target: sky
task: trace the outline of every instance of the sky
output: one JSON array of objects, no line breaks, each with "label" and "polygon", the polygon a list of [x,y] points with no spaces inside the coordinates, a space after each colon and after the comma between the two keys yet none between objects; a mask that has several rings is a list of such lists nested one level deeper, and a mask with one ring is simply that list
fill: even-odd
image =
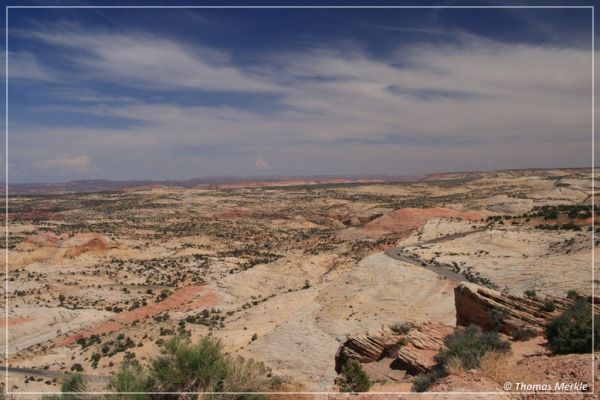
[{"label": "sky", "polygon": [[8,44],[8,169],[10,182],[55,182],[84,179],[187,179],[206,176],[313,175],[412,175],[448,171],[591,166],[592,147],[592,30],[590,9],[62,9],[9,9]]}]

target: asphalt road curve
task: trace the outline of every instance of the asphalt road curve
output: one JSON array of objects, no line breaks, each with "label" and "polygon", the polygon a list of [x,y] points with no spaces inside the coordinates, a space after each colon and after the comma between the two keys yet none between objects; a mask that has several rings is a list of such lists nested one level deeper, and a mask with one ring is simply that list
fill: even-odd
[{"label": "asphalt road curve", "polygon": [[[446,266],[442,264],[430,264],[423,260],[416,260],[402,255],[403,247],[395,247],[397,248],[392,248],[385,251],[386,255],[397,260],[430,270],[431,271],[457,282],[463,281],[467,281],[464,275],[453,271],[450,265]],[[464,237],[471,234],[484,231],[485,227],[471,231],[458,233],[445,236],[416,244],[413,247],[432,244]]]}]

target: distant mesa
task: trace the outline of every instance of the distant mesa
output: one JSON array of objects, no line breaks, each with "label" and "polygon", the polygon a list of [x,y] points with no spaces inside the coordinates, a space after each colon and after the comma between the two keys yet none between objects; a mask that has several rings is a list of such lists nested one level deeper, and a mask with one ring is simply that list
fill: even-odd
[{"label": "distant mesa", "polygon": [[[589,171],[591,168],[557,168],[551,169],[532,168],[522,169],[491,171],[442,172],[423,175],[353,175],[275,176],[210,176],[185,180],[127,180],[123,181],[103,180],[81,180],[65,182],[47,183],[13,183],[9,182],[9,194],[31,195],[40,194],[79,193],[113,191],[135,188],[156,188],[160,187],[171,188],[203,188],[226,189],[262,187],[269,187],[344,184],[406,182],[462,181],[469,181],[491,174],[498,177],[506,177],[520,175],[560,176],[583,171]],[[5,193],[5,185],[0,184],[0,193]]]}]

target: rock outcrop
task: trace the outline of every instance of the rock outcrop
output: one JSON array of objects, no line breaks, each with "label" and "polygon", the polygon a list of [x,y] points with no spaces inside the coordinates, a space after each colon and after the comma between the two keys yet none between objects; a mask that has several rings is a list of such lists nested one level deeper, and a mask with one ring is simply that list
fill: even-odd
[{"label": "rock outcrop", "polygon": [[[467,326],[473,324],[480,326],[483,330],[498,330],[508,335],[512,335],[517,331],[524,328],[533,330],[539,334],[543,333],[543,328],[546,322],[558,315],[574,303],[573,299],[554,297],[548,297],[541,299],[535,299],[525,298],[503,293],[471,283],[462,282],[455,289],[455,301],[457,325]],[[545,304],[548,300],[554,304],[554,311],[547,311]],[[595,311],[600,311],[598,304]]]},{"label": "rock outcrop", "polygon": [[117,241],[100,234],[92,233],[78,233],[71,235],[61,234],[59,235],[52,232],[41,232],[30,236],[21,244],[20,248],[32,251],[33,252],[43,250],[45,254],[40,254],[40,259],[46,259],[55,256],[59,258],[73,258],[88,252],[105,252],[110,250],[124,247],[121,243]]},{"label": "rock outcrop", "polygon": [[418,228],[426,224],[429,219],[434,218],[456,218],[465,220],[476,221],[481,219],[481,215],[475,212],[458,211],[453,209],[440,207],[424,208],[403,208],[395,210],[372,220],[365,225],[366,230],[400,233],[408,232]]},{"label": "rock outcrop", "polygon": [[368,363],[377,362],[385,358],[390,359],[389,368],[396,370],[403,370],[411,374],[417,374],[431,370],[436,364],[434,358],[443,345],[443,338],[452,333],[454,328],[446,325],[428,322],[414,325],[404,333],[395,332],[388,328],[381,329],[377,333],[357,335],[349,338],[338,350],[336,357],[336,371],[340,371],[342,367],[348,359],[354,359],[362,363]]},{"label": "rock outcrop", "polygon": [[392,366],[395,368],[405,370],[411,374],[416,374],[426,372],[432,370],[436,364],[434,357],[440,350],[443,346],[443,341],[445,337],[453,333],[454,328],[450,326],[440,324],[424,323],[425,324],[415,325],[408,333],[405,337],[406,341],[405,345],[399,347],[394,354],[396,358]]},{"label": "rock outcrop", "polygon": [[76,235],[63,241],[62,247],[67,249],[64,255],[67,258],[73,258],[88,252],[103,252],[121,247],[119,243],[104,236],[91,233],[89,234],[82,234]]}]

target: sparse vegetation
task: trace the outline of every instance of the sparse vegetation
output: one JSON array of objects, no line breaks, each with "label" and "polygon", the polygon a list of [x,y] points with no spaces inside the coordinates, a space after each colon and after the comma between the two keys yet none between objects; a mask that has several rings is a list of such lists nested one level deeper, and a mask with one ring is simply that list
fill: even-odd
[{"label": "sparse vegetation", "polygon": [[[146,392],[152,385],[147,371],[136,361],[125,362],[117,372],[111,379],[108,388],[113,391],[118,392]],[[116,396],[119,398],[125,398],[129,400],[141,400],[146,399],[150,396],[143,394],[133,394],[131,395]]]},{"label": "sparse vegetation", "polygon": [[[202,338],[198,343],[193,344],[186,338],[174,338],[164,343],[160,355],[149,360],[149,367],[144,367],[135,360],[126,360],[111,379],[107,389],[119,392],[254,392],[269,391],[276,382],[272,379],[271,372],[263,363],[224,354],[221,341],[211,336]],[[83,377],[77,374],[68,376],[61,389],[64,394],[58,398],[62,399],[75,400],[80,398],[78,394],[73,395],[66,392],[82,392],[88,390]],[[120,398],[141,400],[157,397],[144,394],[116,396]],[[238,396],[218,395],[218,398],[241,398]]]},{"label": "sparse vegetation", "polygon": [[546,301],[545,299],[543,306],[542,305],[542,310],[548,312],[553,312],[556,310],[556,306],[553,300],[547,299]]},{"label": "sparse vegetation", "polygon": [[578,292],[575,290],[568,290],[566,298],[567,297],[569,299],[577,299],[579,296]]},{"label": "sparse vegetation", "polygon": [[442,368],[446,368],[451,359],[456,358],[460,361],[460,365],[466,370],[477,368],[480,364],[481,357],[489,352],[506,352],[510,350],[510,344],[501,340],[500,336],[495,332],[484,332],[477,326],[471,325],[465,329],[459,329],[453,334],[444,339],[445,349],[440,352],[436,357],[437,362]]},{"label": "sparse vegetation", "polygon": [[420,374],[414,377],[413,380],[412,390],[416,392],[423,392],[427,391],[430,387],[440,379],[448,375],[448,373],[444,370],[437,369],[427,373]]},{"label": "sparse vegetation", "polygon": [[[412,340],[410,319],[417,308],[408,309],[405,319],[397,319],[401,311],[384,303],[386,296],[414,296],[425,281],[406,279],[405,287],[392,272],[372,274],[369,283],[361,279],[358,263],[369,255],[400,246],[404,256],[438,273],[454,272],[467,281],[492,288],[506,287],[506,294],[514,294],[514,288],[538,288],[553,296],[560,295],[563,287],[574,287],[566,294],[570,300],[588,299],[587,278],[579,275],[594,227],[590,226],[592,211],[588,198],[580,204],[543,206],[548,181],[540,185],[538,173],[504,172],[499,184],[487,173],[465,178],[374,184],[332,184],[258,188],[168,188],[80,193],[10,195],[10,248],[15,257],[7,277],[12,289],[9,293],[15,317],[29,319],[14,331],[40,325],[40,336],[49,339],[21,353],[29,365],[66,372],[112,376],[111,387],[163,390],[160,371],[179,381],[165,382],[173,387],[264,388],[269,391],[278,384],[264,365],[228,355],[221,349],[215,361],[197,364],[176,352],[166,351],[175,335],[178,348],[192,353],[200,351],[188,339],[200,335],[225,337],[256,352],[266,340],[279,351],[289,348],[287,332],[299,332],[309,322],[285,317],[287,302],[303,301],[293,306],[313,306],[313,293],[327,311],[318,314],[319,323],[330,323],[325,319],[338,314],[350,332],[377,322],[388,323],[396,342],[381,353],[392,358]],[[504,358],[505,352],[488,351],[482,357],[476,344],[465,344],[470,355],[451,354],[431,373],[414,378],[415,388],[424,387],[449,372],[462,371],[471,359]],[[485,329],[510,333],[513,341],[528,340],[538,333],[524,327],[510,332],[517,315],[508,307],[510,326],[505,311],[491,310]],[[372,230],[391,210],[410,208],[427,223],[413,231],[399,231],[392,220],[389,230]],[[448,282],[427,280],[428,289],[418,310],[440,306],[431,315],[433,323],[452,306],[445,291],[443,299],[435,289]],[[529,304],[540,316],[559,315],[565,303],[537,292]],[[553,183],[566,193],[588,189],[587,172],[567,172]],[[576,345],[569,338],[585,331],[573,317],[556,332],[556,353],[570,351],[565,344]],[[309,371],[291,372],[290,383],[322,367],[312,345],[296,355]],[[474,213],[474,219],[439,217],[432,221],[426,209],[440,207]],[[58,383],[28,376],[18,390],[36,389],[45,383],[56,390]],[[54,342],[69,343],[64,357],[49,360]],[[208,371],[208,383],[187,372],[186,363]],[[91,237],[99,249],[87,252],[80,247]],[[156,345],[164,349],[160,355],[148,358],[147,351]],[[21,348],[28,334],[11,339]],[[571,271],[560,285],[555,281],[566,271]],[[262,325],[268,312],[273,314],[272,322]],[[535,269],[539,265],[549,273],[540,276]],[[215,292],[215,282],[230,281]],[[204,348],[201,358],[208,360],[211,352]],[[539,205],[518,216],[514,210],[530,208]],[[339,289],[341,294],[324,292],[330,288]],[[470,236],[460,241],[463,229]],[[160,358],[163,368],[154,369]],[[530,267],[533,274],[520,273]],[[40,321],[53,321],[42,327]],[[32,259],[40,266],[29,266]],[[392,368],[403,368],[399,361]]]},{"label": "sparse vegetation", "polygon": [[507,312],[502,309],[494,308],[488,311],[490,328],[493,331],[497,332],[501,330],[505,323],[507,316]]},{"label": "sparse vegetation", "polygon": [[413,327],[413,323],[397,323],[392,325],[391,324],[390,328],[393,332],[399,334],[404,335],[408,334]]},{"label": "sparse vegetation", "polygon": [[232,390],[241,391],[268,391],[270,383],[270,371],[261,363],[234,357],[224,354],[222,344],[218,339],[209,336],[201,339],[198,343],[192,344],[186,339],[174,338],[166,342],[162,349],[161,355],[151,360],[149,370],[151,389],[155,391],[179,392],[184,391],[200,392],[205,391],[219,392]]},{"label": "sparse vegetation", "polygon": [[361,366],[359,362],[353,359],[349,359],[343,366],[339,375],[335,383],[339,386],[341,391],[348,392],[364,392],[368,391],[372,384],[368,376]]},{"label": "sparse vegetation", "polygon": [[[600,350],[600,314],[593,315],[591,305],[583,299],[579,299],[574,305],[552,320],[546,325],[544,333],[553,352],[558,354],[579,353],[588,353],[592,352],[592,334],[594,338],[594,351]],[[594,325],[594,329],[592,333],[592,325]]]},{"label": "sparse vegetation", "polygon": [[448,373],[468,370],[480,367],[481,361],[485,355],[492,353],[499,354],[504,354],[510,351],[510,344],[501,340],[497,332],[483,332],[477,325],[471,325],[466,328],[459,328],[455,332],[444,339],[445,348],[439,352],[435,358],[437,365],[433,371],[417,375],[413,381],[413,390],[419,392],[425,391],[438,380],[448,375]]},{"label": "sparse vegetation", "polygon": [[537,336],[537,332],[532,329],[524,327],[517,329],[513,334],[512,337],[515,341],[526,341],[533,338]]}]

